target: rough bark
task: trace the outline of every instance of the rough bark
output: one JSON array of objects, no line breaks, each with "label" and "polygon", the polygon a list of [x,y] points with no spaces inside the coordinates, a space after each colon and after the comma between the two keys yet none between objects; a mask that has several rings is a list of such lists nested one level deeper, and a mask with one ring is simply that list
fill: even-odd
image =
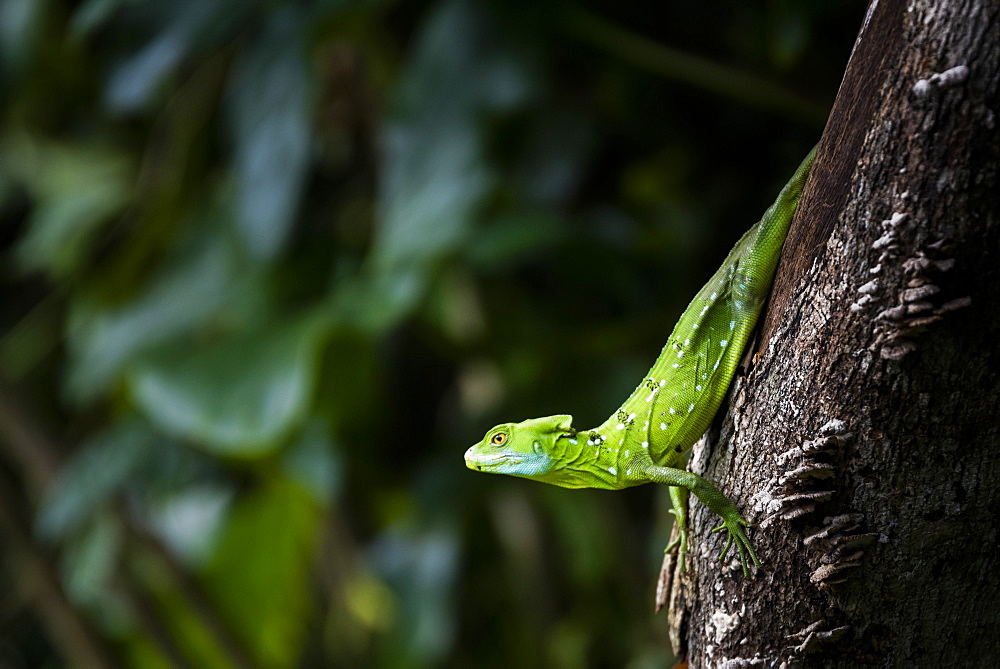
[{"label": "rough bark", "polygon": [[1000,520],[1000,436],[995,415],[1000,404],[1000,323],[993,310],[1000,301],[1000,185],[997,178],[999,135],[996,116],[1000,75],[1000,8],[996,2],[873,1],[864,21],[788,242],[749,374],[737,380],[715,447],[694,453],[692,467],[723,486],[755,525],[750,534],[765,565],[750,582],[714,561],[723,538],[709,533],[716,518],[695,502],[692,511],[692,570],[665,578],[674,641],[692,666],[755,666],[857,664],[891,666],[986,666],[1000,656],[1000,557],[995,547]]}]

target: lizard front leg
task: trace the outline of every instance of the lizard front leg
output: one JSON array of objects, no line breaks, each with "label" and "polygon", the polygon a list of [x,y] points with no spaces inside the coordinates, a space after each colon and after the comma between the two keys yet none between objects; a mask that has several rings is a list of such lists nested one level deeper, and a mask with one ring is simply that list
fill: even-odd
[{"label": "lizard front leg", "polygon": [[680,572],[686,571],[687,537],[687,511],[688,489],[677,486],[670,486],[669,490],[672,506],[671,513],[675,516],[675,520],[678,530],[677,538],[667,545],[664,552],[668,553],[677,548]]},{"label": "lizard front leg", "polygon": [[[717,532],[725,529],[728,533],[726,544],[719,556],[720,561],[724,560],[730,548],[735,542],[739,555],[744,577],[750,577],[747,565],[747,554],[755,566],[762,566],[743,529],[747,524],[731,501],[713,485],[701,477],[684,470],[650,465],[644,470],[649,481],[683,488],[695,494],[702,503],[722,518],[723,523],[712,531]],[[677,497],[684,496],[684,491],[678,490],[675,497],[675,488],[671,488],[671,497],[676,513],[678,508],[685,509],[686,505],[678,506]],[[686,542],[686,521],[678,539],[681,550],[682,561]],[[686,511],[677,516],[680,523],[682,516],[686,517]]]}]

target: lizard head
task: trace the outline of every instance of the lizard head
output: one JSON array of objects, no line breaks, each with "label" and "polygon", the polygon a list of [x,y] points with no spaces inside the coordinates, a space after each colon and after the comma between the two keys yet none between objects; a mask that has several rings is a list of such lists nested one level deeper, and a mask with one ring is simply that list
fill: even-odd
[{"label": "lizard head", "polygon": [[571,427],[572,415],[556,415],[514,423],[501,424],[489,430],[481,441],[466,451],[465,460],[467,467],[479,471],[505,474],[533,478],[541,477],[553,469],[555,443],[560,437],[575,435],[575,430]]}]

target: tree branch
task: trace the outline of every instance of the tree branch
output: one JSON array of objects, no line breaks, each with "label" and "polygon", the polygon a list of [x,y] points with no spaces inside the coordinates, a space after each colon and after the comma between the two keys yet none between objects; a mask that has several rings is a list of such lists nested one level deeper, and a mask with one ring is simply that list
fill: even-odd
[{"label": "tree branch", "polygon": [[791,119],[819,127],[826,121],[828,111],[826,107],[793,92],[781,85],[746,71],[718,63],[662,44],[628,31],[584,10],[575,9],[568,14],[568,27],[573,34],[595,46],[631,64],[669,79],[681,82],[764,110],[781,114]]}]

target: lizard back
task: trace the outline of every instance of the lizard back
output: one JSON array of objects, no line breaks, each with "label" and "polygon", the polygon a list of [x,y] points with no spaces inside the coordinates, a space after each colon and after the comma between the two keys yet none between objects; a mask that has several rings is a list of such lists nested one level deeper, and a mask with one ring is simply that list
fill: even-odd
[{"label": "lizard back", "polygon": [[620,408],[595,430],[614,444],[648,449],[652,462],[661,466],[674,466],[707,429],[721,404],[770,289],[780,252],[814,155],[815,148],[806,158],[760,221],[741,238],[720,267],[686,308],[650,371]]}]

